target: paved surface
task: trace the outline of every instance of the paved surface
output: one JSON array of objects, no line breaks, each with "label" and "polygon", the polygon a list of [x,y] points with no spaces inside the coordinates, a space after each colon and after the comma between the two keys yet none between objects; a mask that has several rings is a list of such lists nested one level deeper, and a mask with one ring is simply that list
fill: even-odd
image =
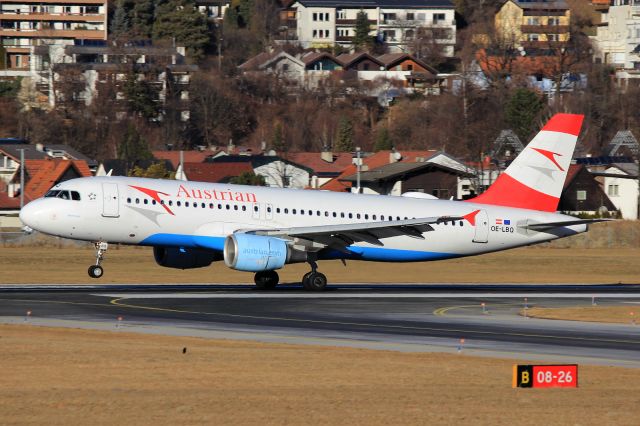
[{"label": "paved surface", "polygon": [[521,316],[524,306],[532,307],[589,306],[593,299],[600,305],[617,305],[640,304],[640,285],[447,285],[337,285],[322,293],[306,293],[298,286],[287,286],[272,292],[260,292],[249,286],[227,285],[168,285],[55,286],[0,286],[0,322],[23,323],[215,338],[248,339],[269,342],[315,344],[409,351],[461,352],[466,354],[559,362],[573,362],[640,367],[640,325],[624,324],[602,324],[532,319]]}]

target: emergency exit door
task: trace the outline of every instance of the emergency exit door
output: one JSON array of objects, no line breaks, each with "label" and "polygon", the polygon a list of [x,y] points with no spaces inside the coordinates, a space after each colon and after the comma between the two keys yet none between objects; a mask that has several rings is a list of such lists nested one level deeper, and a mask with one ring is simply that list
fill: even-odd
[{"label": "emergency exit door", "polygon": [[102,183],[103,193],[103,207],[102,216],[107,217],[119,217],[119,199],[118,188],[117,184],[113,183]]}]

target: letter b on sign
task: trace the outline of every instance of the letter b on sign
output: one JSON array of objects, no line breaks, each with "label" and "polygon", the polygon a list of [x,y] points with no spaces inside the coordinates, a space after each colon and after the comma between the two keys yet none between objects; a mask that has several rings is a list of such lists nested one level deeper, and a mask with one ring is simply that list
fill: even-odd
[{"label": "letter b on sign", "polygon": [[533,382],[532,378],[533,372],[533,365],[514,365],[513,372],[513,388],[517,387],[528,388],[533,387]]}]

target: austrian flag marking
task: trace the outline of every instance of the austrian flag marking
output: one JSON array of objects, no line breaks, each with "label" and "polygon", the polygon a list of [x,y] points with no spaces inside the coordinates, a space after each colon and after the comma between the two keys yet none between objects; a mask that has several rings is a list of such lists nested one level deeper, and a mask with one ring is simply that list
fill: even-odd
[{"label": "austrian flag marking", "polygon": [[511,223],[510,219],[504,219],[498,218],[500,219],[496,219],[495,222],[496,225],[510,225]]}]

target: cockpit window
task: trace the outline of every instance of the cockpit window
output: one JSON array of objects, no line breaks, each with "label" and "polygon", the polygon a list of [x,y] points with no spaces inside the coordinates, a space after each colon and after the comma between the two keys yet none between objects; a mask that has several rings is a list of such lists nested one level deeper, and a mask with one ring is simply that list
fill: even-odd
[{"label": "cockpit window", "polygon": [[71,191],[72,200],[76,201],[80,201],[81,199],[79,192],[75,191]]},{"label": "cockpit window", "polygon": [[69,191],[59,191],[58,198],[60,198],[65,200],[69,200],[70,198],[70,196]]},{"label": "cockpit window", "polygon": [[49,190],[45,195],[45,197],[49,197],[54,198],[58,196],[59,192],[62,192],[58,190]]},{"label": "cockpit window", "polygon": [[81,199],[80,193],[76,191],[54,190],[50,190],[45,194],[45,198],[58,198],[68,200],[80,201]]}]

